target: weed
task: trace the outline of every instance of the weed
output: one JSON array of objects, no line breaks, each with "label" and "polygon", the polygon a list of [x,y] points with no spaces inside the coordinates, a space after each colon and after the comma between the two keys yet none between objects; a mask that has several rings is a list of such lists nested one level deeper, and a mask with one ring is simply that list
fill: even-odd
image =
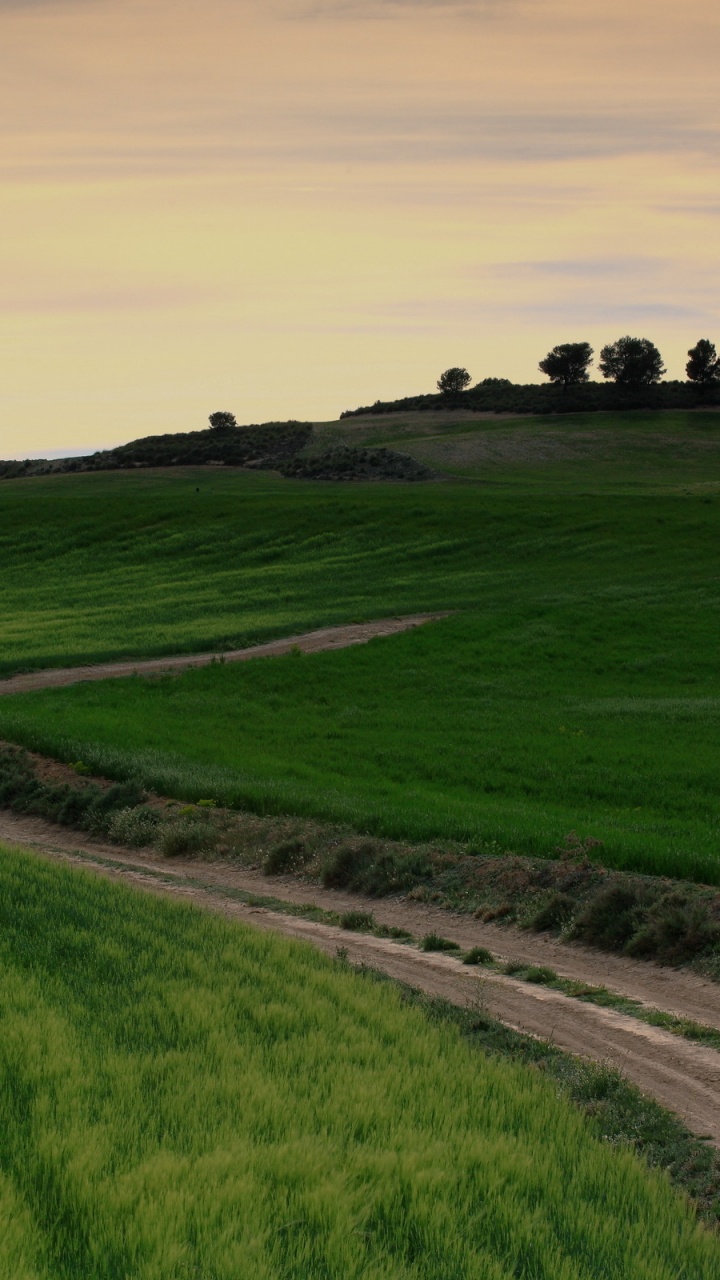
[{"label": "weed", "polygon": [[467,951],[462,958],[465,965],[486,965],[494,963],[494,957],[491,951],[481,946],[476,946]]},{"label": "weed", "polygon": [[375,925],[374,919],[372,913],[360,911],[350,911],[341,915],[340,920],[340,924],[342,928],[353,931],[370,931],[374,929]]},{"label": "weed", "polygon": [[427,952],[436,951],[443,951],[452,952],[460,949],[458,944],[432,932],[423,937],[420,945],[422,950]]},{"label": "weed", "polygon": [[557,980],[557,974],[551,968],[543,966],[529,966],[524,973],[524,980],[528,982],[542,985],[546,985],[552,983]]}]

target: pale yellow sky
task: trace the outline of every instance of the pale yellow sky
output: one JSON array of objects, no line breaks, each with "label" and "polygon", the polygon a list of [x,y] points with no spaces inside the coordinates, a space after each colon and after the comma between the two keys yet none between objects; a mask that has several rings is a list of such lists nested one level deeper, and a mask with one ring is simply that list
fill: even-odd
[{"label": "pale yellow sky", "polygon": [[538,381],[537,361],[556,341],[589,340],[596,348],[628,331],[657,341],[672,376],[683,376],[686,349],[702,335],[720,342],[719,9],[708,0],[689,1],[468,0],[464,3],[394,0],[175,0],[0,0],[2,199],[0,209],[0,456],[116,443],[141,434],[198,428],[215,408],[231,409],[241,422],[293,417],[322,419],[374,399],[428,391],[448,364],[466,364],[475,380],[491,374]]}]

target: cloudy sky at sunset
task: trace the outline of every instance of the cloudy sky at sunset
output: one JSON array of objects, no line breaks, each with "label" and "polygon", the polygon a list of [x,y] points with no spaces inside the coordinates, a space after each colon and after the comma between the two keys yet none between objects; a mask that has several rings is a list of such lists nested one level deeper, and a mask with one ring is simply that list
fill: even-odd
[{"label": "cloudy sky at sunset", "polygon": [[720,343],[720,6],[703,0],[357,0],[0,0],[2,195],[0,203],[0,457],[116,443],[139,435],[201,427],[212,409],[231,409],[240,422],[335,417],[345,407],[428,390],[448,364],[466,365],[476,381],[489,374],[538,381],[537,361],[554,342],[588,340],[597,348],[627,332],[655,340],[673,377],[683,376],[687,348],[705,335]]}]

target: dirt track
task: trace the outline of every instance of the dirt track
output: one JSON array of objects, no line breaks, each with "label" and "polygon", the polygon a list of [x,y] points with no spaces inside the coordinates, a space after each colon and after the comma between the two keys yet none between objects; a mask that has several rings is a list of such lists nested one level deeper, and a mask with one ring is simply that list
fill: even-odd
[{"label": "dirt track", "polygon": [[139,675],[159,674],[166,671],[205,666],[217,661],[239,662],[261,657],[280,656],[296,649],[308,653],[339,649],[365,643],[374,638],[392,635],[449,616],[448,611],[383,619],[370,622],[323,628],[314,631],[228,652],[175,655],[147,660],[136,660],[63,668],[54,668],[18,674],[0,682],[0,696],[90,681]]},{"label": "dirt track", "polygon": [[618,1066],[641,1089],[678,1114],[695,1134],[708,1137],[720,1148],[720,1053],[616,1012],[573,1000],[554,991],[491,972],[470,970],[450,955],[422,952],[405,945],[249,905],[233,898],[233,889],[299,903],[310,903],[339,911],[362,908],[372,910],[378,923],[401,925],[417,936],[435,930],[465,946],[486,945],[499,957],[550,965],[559,973],[631,996],[655,1007],[720,1027],[720,987],[695,975],[610,956],[525,934],[513,928],[488,925],[462,915],[399,900],[373,901],[286,878],[276,878],[222,864],[173,860],[107,845],[32,818],[21,818],[0,810],[0,838],[151,891],[180,897],[228,916],[308,942],[331,955],[344,946],[351,961],[369,965],[422,990],[462,1005],[479,1003],[490,1014],[518,1030],[552,1041],[564,1050]]}]

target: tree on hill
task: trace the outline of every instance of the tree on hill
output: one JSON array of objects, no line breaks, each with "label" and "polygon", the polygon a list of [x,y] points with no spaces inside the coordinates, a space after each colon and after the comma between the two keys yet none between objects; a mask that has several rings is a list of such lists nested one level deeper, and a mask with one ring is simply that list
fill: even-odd
[{"label": "tree on hill", "polygon": [[217,411],[209,415],[209,420],[211,429],[216,430],[228,430],[237,426],[236,418],[231,412],[223,411]]},{"label": "tree on hill", "polygon": [[686,371],[688,380],[705,387],[720,381],[720,359],[717,354],[715,345],[707,339],[700,339],[695,346],[688,351],[688,361],[686,365]]},{"label": "tree on hill", "polygon": [[471,381],[471,376],[465,368],[459,367],[453,367],[446,370],[441,376],[437,383],[438,390],[442,393],[449,396],[458,394],[466,389]]},{"label": "tree on hill", "polygon": [[589,380],[588,368],[593,358],[593,349],[587,341],[577,343],[567,343],[556,345],[539,364],[539,368],[553,383],[561,384],[565,390],[570,385],[578,385]]},{"label": "tree on hill", "polygon": [[660,352],[649,339],[625,336],[602,348],[599,364],[600,371],[606,379],[613,379],[616,384],[631,387],[647,386],[658,382],[662,376],[666,372]]}]

